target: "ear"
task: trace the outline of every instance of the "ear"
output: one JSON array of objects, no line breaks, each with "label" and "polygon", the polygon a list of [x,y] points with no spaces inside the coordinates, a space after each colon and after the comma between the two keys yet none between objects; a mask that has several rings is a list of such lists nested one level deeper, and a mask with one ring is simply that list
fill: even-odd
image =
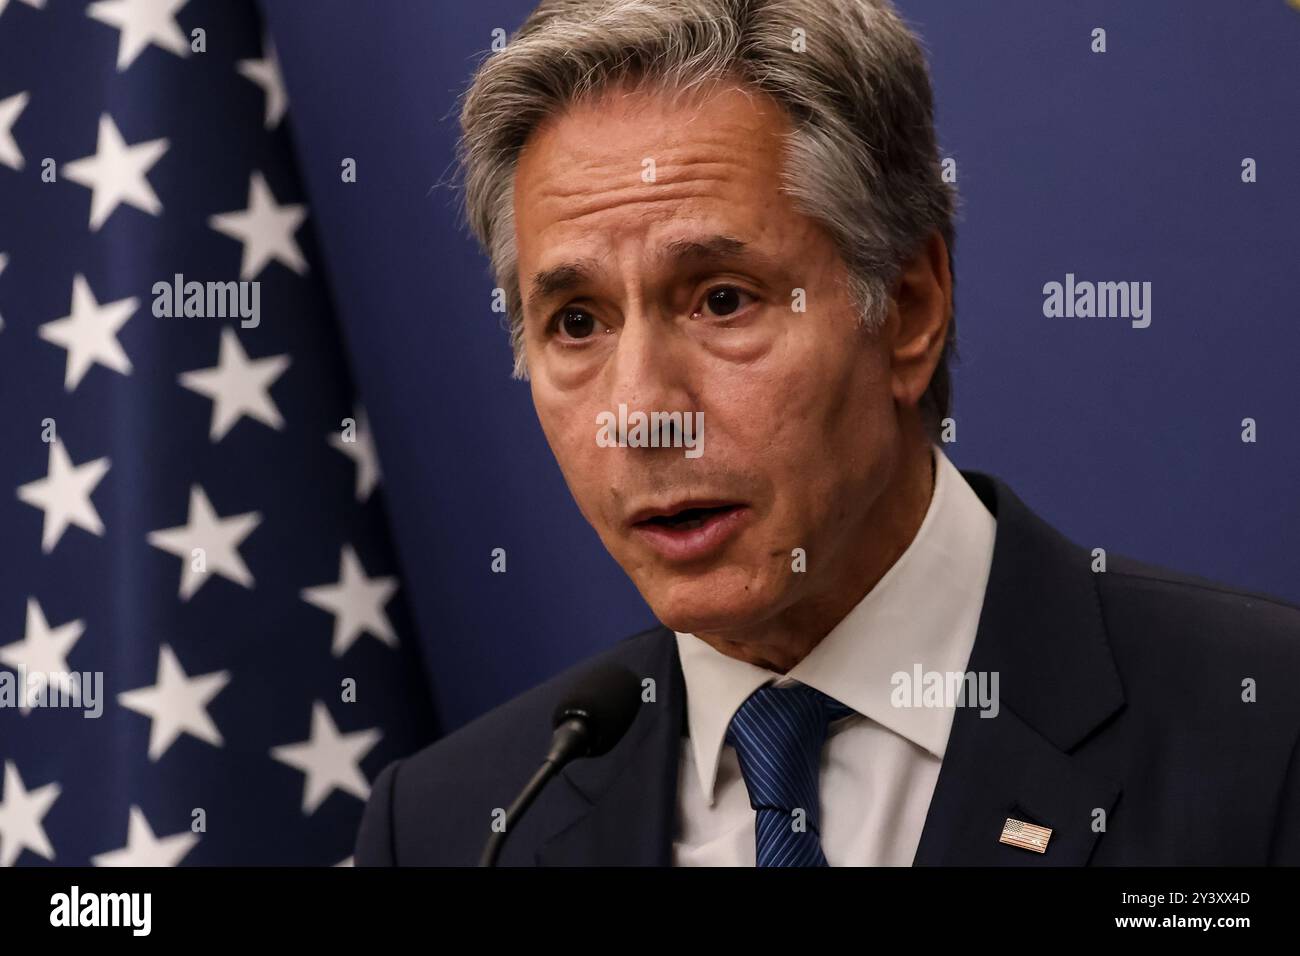
[{"label": "ear", "polygon": [[896,402],[905,407],[916,407],[929,384],[942,354],[952,312],[952,284],[947,246],[938,230],[934,230],[904,265],[892,289],[887,326],[891,334],[892,391]]}]

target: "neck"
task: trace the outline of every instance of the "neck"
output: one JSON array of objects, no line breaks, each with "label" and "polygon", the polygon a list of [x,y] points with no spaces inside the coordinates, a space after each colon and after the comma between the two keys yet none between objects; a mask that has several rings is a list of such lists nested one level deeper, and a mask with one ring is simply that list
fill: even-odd
[{"label": "neck", "polygon": [[784,674],[806,657],[849,612],[868,594],[908,548],[924,520],[933,495],[936,465],[928,438],[908,443],[884,490],[850,532],[846,553],[827,565],[843,570],[815,594],[807,595],[768,620],[736,630],[695,635],[721,653]]}]

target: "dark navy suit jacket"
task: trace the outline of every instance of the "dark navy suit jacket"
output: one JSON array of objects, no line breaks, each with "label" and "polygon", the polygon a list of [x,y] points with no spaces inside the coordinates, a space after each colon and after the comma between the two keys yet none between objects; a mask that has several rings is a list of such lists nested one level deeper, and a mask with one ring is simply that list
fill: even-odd
[{"label": "dark navy suit jacket", "polygon": [[[1090,553],[1067,540],[1027,508],[1000,480],[975,472],[962,473],[998,521],[992,567],[968,671],[999,671],[1000,712],[983,719],[976,707],[958,707],[914,863],[918,865],[1300,865],[1300,608],[1111,555],[1105,572],[1092,572]],[[599,656],[656,681],[656,702],[643,704],[626,736],[606,756],[576,760],[551,781],[505,843],[501,865],[670,865],[674,833],[679,755],[686,726],[684,684],[673,633],[662,627],[623,640]],[[490,712],[416,754],[387,766],[374,784],[359,833],[354,861],[359,865],[475,865],[490,831],[493,809],[507,807],[546,755],[552,709],[588,661]],[[998,842],[1008,816],[1053,829],[1043,854]],[[1243,702],[1243,681],[1256,683],[1257,701]]]}]

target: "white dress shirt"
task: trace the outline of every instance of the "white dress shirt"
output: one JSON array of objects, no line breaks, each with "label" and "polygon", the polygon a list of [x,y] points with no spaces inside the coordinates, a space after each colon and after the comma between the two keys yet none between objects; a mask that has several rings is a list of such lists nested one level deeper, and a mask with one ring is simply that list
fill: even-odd
[{"label": "white dress shirt", "polygon": [[734,749],[724,739],[732,715],[753,691],[767,683],[808,685],[853,708],[856,713],[832,723],[820,758],[821,844],[829,865],[912,865],[945,751],[955,709],[950,706],[898,707],[891,704],[892,676],[899,672],[964,672],[973,646],[993,553],[996,521],[940,447],[935,444],[935,482],[931,502],[912,543],[875,586],[787,676],[722,654],[692,634],[676,633],[687,694],[688,738],[683,738],[678,783],[678,814],[673,857],[675,866],[755,866],[755,817]]}]

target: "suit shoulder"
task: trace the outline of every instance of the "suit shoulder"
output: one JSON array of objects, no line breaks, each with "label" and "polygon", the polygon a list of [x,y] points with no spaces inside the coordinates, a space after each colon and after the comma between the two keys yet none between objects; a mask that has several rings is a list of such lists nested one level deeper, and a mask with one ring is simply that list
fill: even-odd
[{"label": "suit shoulder", "polygon": [[365,813],[373,819],[364,840],[369,860],[400,865],[474,865],[489,831],[490,821],[497,808],[505,808],[544,759],[552,735],[551,712],[579,674],[598,663],[620,663],[636,674],[646,674],[652,662],[661,656],[673,635],[661,626],[624,639],[486,713],[385,770],[382,787],[377,786]]},{"label": "suit shoulder", "polygon": [[441,815],[444,820],[486,820],[490,807],[505,806],[545,757],[552,736],[552,711],[577,677],[591,667],[604,663],[620,663],[637,675],[648,673],[650,662],[663,652],[665,639],[671,641],[672,633],[658,626],[623,639],[484,714],[403,760],[393,783],[392,801],[394,824],[400,830],[405,815]]},{"label": "suit shoulder", "polygon": [[1120,556],[1110,558],[1106,572],[1100,578],[1133,596],[1145,595],[1154,600],[1172,600],[1186,602],[1204,611],[1232,614],[1251,612],[1294,626],[1300,625],[1300,606],[1276,596],[1240,588],[1157,565]]},{"label": "suit shoulder", "polygon": [[1180,653],[1219,652],[1225,655],[1267,660],[1300,680],[1300,606],[1270,595],[1244,589],[1121,556],[1111,557],[1105,572],[1094,574],[1109,630],[1131,635],[1136,639],[1169,643],[1168,651]]},{"label": "suit shoulder", "polygon": [[512,740],[532,737],[532,742],[525,740],[524,751],[530,760],[540,759],[544,752],[538,750],[535,741],[541,740],[544,747],[550,740],[552,711],[577,678],[590,668],[601,664],[619,663],[638,673],[640,662],[650,656],[656,643],[664,639],[666,629],[657,627],[624,638],[608,648],[569,667],[563,671],[474,719],[408,758],[406,765],[417,768],[425,761],[433,762],[476,753],[486,746],[497,748],[508,747]]}]

